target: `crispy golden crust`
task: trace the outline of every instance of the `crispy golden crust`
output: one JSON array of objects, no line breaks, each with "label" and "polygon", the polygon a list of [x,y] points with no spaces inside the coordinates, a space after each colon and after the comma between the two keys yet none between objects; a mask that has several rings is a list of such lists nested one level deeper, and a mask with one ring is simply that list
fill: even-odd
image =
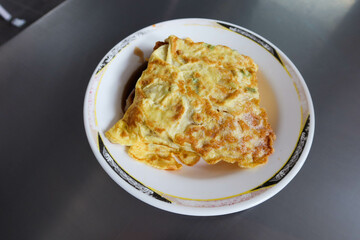
[{"label": "crispy golden crust", "polygon": [[201,157],[211,165],[222,160],[231,163],[237,163],[240,167],[251,168],[266,163],[269,155],[273,153],[273,143],[275,136],[268,122],[265,110],[259,107],[259,97],[256,74],[258,68],[251,58],[243,55],[225,46],[213,46],[202,42],[196,43],[188,39],[180,39],[171,35],[165,42],[157,43],[154,51],[149,60],[148,66],[136,84],[134,100],[122,119],[105,134],[112,142],[130,146],[129,154],[134,158],[155,167],[162,169],[180,169],[181,165],[173,157],[177,157],[183,164],[193,166]]}]

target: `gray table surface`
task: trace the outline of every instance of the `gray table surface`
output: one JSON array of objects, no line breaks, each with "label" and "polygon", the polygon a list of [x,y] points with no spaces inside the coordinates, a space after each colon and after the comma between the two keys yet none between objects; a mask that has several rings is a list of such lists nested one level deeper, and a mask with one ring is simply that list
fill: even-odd
[{"label": "gray table surface", "polygon": [[[333,1],[284,1],[280,0],[262,1],[176,1],[154,1],[79,0],[67,1],[33,24],[12,40],[0,47],[0,145],[1,153],[0,170],[0,239],[348,239],[359,239],[360,233],[360,98],[358,94],[360,89],[360,2],[355,0]],[[315,139],[308,158],[300,172],[286,188],[269,200],[249,210],[229,215],[213,217],[193,217],[174,214],[150,206],[131,196],[116,184],[102,169],[93,155],[85,135],[82,112],[85,90],[92,73],[98,63],[111,47],[128,35],[141,28],[160,21],[186,17],[201,17],[228,21],[245,27],[267,38],[285,52],[302,73],[312,95],[316,117]]]}]

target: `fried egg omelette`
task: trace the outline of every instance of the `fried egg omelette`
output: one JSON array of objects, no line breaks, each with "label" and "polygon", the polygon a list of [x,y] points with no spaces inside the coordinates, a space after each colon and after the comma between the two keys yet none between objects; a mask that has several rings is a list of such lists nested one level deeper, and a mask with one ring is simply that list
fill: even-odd
[{"label": "fried egg omelette", "polygon": [[170,170],[180,169],[183,164],[191,166],[197,163],[201,158],[211,165],[223,161],[230,163],[234,163],[243,168],[252,168],[267,162],[268,158],[274,151],[273,146],[275,135],[268,121],[266,111],[259,106],[259,95],[256,74],[258,67],[250,57],[242,55],[236,51],[221,45],[216,46],[201,42],[193,42],[190,38],[182,39],[170,35],[165,41],[157,43],[149,59],[147,68],[142,74],[135,86],[135,96],[132,103],[123,116],[111,129],[106,132],[106,137],[113,143],[129,146],[128,153],[131,157],[156,168]]}]

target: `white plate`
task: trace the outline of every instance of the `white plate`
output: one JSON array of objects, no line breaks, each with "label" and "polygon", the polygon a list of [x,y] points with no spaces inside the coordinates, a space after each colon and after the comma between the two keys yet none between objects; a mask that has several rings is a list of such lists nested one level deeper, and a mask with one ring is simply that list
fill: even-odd
[{"label": "white plate", "polygon": [[[146,203],[171,212],[189,215],[219,215],[240,211],[254,206],[273,196],[289,183],[301,168],[309,152],[314,132],[314,112],[311,97],[302,76],[287,56],[266,39],[244,28],[221,21],[205,19],[179,19],[155,24],[138,31],[118,43],[101,61],[91,77],[86,93],[84,105],[84,120],[86,133],[91,147],[98,161],[112,179],[128,192]],[[270,122],[277,136],[274,146],[275,152],[266,165],[250,170],[244,169],[225,163],[210,166],[202,160],[193,167],[184,166],[180,171],[166,171],[153,168],[130,158],[126,152],[125,147],[109,142],[103,134],[122,116],[121,104],[124,88],[131,75],[141,64],[138,56],[134,54],[134,48],[140,48],[148,58],[156,41],[165,40],[170,35],[175,35],[181,38],[189,37],[196,42],[203,41],[214,45],[218,44],[225,45],[253,58],[259,67],[258,75],[261,104],[267,110]]]}]

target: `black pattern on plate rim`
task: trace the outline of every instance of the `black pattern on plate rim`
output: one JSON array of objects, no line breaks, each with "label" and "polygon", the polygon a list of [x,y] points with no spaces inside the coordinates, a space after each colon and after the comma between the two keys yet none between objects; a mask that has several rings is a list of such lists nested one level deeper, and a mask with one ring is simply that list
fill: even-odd
[{"label": "black pattern on plate rim", "polygon": [[232,25],[220,22],[216,22],[220,25],[230,30],[246,37],[252,40],[263,47],[264,48],[269,52],[279,61],[282,66],[284,66],[284,64],[281,59],[274,47],[273,47],[268,43],[258,37],[247,31],[243,29],[241,29]]},{"label": "black pattern on plate rim", "polygon": [[149,196],[153,197],[158,200],[168,203],[172,203],[170,201],[147,187],[140,182],[135,179],[126,172],[125,173],[124,169],[119,166],[112,157],[105,146],[101,137],[99,133],[98,135],[99,149],[100,153],[106,161],[111,168],[126,182],[136,189]]},{"label": "black pattern on plate rim", "polygon": [[253,189],[252,190],[252,191],[257,190],[261,188],[268,187],[274,185],[278,183],[287,175],[297,162],[299,159],[302,153],[307,141],[309,133],[310,125],[310,114],[307,119],[304,127],[301,133],[296,146],[292,154],[286,164],[271,178],[267,181],[261,185]]}]

